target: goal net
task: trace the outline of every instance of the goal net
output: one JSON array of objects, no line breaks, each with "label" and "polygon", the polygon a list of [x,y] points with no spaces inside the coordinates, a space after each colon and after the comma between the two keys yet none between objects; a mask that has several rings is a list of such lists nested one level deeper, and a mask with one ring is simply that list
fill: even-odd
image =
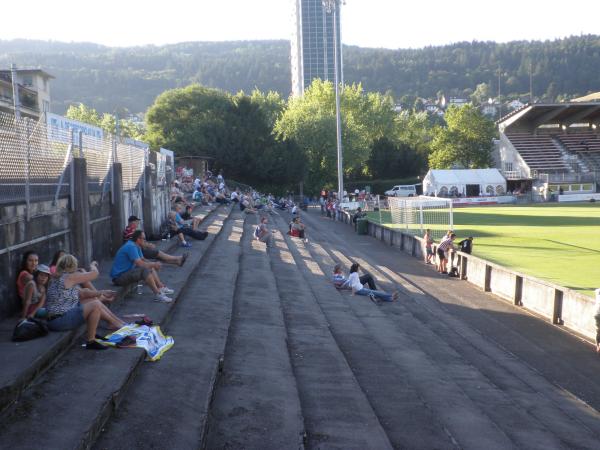
[{"label": "goal net", "polygon": [[426,229],[431,229],[433,238],[441,238],[449,229],[453,229],[453,214],[452,201],[448,199],[421,196],[417,198],[404,198],[388,197],[388,201],[393,224],[400,225],[407,233],[422,235]]}]

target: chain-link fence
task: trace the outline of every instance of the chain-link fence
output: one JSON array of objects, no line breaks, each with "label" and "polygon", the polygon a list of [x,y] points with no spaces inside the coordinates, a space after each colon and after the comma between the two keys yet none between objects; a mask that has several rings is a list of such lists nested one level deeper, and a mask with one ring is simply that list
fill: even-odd
[{"label": "chain-link fence", "polygon": [[55,137],[48,133],[48,129],[44,123],[25,118],[17,119],[12,115],[0,112],[0,202],[6,203],[25,200],[27,201],[52,198],[67,194],[70,182],[70,173],[66,170],[70,163],[72,157],[69,144],[70,134],[64,130],[56,130]]},{"label": "chain-link fence", "polygon": [[[7,203],[25,201],[28,205],[32,201],[57,199],[70,193],[71,174],[70,165],[73,157],[84,157],[87,163],[88,186],[90,193],[106,193],[110,191],[113,162],[121,162],[123,167],[123,190],[142,190],[144,169],[148,162],[148,149],[126,143],[117,142],[111,134],[100,137],[86,134],[79,130],[65,129],[45,123],[43,119],[37,121],[27,118],[17,118],[13,115],[0,112],[0,203]],[[159,155],[157,168],[160,180],[164,183],[166,162],[164,155]]]}]

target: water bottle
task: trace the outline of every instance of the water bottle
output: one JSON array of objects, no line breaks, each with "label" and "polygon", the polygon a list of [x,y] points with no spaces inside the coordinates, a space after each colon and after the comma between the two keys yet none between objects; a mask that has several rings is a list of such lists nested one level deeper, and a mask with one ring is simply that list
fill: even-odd
[{"label": "water bottle", "polygon": [[137,285],[137,294],[140,295],[143,293],[143,284],[139,283]]}]

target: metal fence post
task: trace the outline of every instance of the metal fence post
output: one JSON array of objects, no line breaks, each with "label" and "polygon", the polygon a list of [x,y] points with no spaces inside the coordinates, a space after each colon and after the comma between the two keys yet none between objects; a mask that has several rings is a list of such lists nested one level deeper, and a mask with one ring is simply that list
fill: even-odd
[{"label": "metal fence post", "polygon": [[31,158],[30,137],[30,120],[25,118],[26,122],[26,181],[25,188],[26,210],[26,220],[29,221],[31,217],[30,204],[31,200],[30,185],[31,167],[31,163],[30,156]]}]

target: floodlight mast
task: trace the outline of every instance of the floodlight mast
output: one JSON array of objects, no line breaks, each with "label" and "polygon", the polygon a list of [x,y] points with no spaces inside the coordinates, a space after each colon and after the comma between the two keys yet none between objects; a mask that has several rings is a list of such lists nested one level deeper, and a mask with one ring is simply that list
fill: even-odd
[{"label": "floodlight mast", "polygon": [[338,28],[337,24],[338,18],[338,9],[340,5],[340,0],[322,0],[323,6],[327,12],[333,15],[333,29],[334,51],[334,79],[335,89],[336,111],[336,126],[337,160],[338,182],[338,199],[343,202],[344,199],[343,169],[342,148],[342,144],[341,121],[339,83],[338,46]]}]

